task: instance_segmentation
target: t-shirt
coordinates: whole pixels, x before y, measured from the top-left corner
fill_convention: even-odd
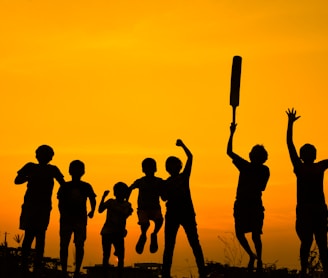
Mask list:
[[[294,165],[294,172],[297,177],[297,205],[324,205],[325,203],[324,191],[323,187],[324,173],[327,168],[327,161],[324,160],[317,163],[308,164],[300,163]]]
[[[269,168],[265,165],[261,164],[252,163],[240,157],[238,157],[233,159],[233,162],[240,172],[237,189],[236,198],[237,201],[244,202],[261,203],[262,190],[264,191],[269,178],[270,174]]]
[[[185,171],[174,177],[170,177],[166,180],[165,189],[165,199],[167,199],[166,205],[167,209],[167,214],[170,215],[195,215],[195,213],[192,201],[189,183],[190,171]]]
[[[82,181],[70,181],[67,182],[59,188],[57,195],[59,202],[59,208],[62,221],[63,220],[86,221],[87,219],[87,199],[94,199],[96,196],[92,187],[89,183]]]
[[[42,165],[29,162],[21,168],[18,172],[19,175],[26,176],[28,177],[27,189],[24,198],[24,205],[27,207],[39,207],[43,209],[51,209],[51,200],[54,184],[54,179],[59,180],[63,178],[63,176],[59,169],[56,166],[48,164],[46,165]]]
[[[139,179],[138,179],[131,185],[130,189],[135,189],[135,188],[139,189],[138,200],[138,209],[141,210],[156,210],[161,208],[160,205],[160,200],[159,200],[161,193],[164,181],[161,178],[153,176],[145,176]]]
[[[107,214],[105,223],[101,231],[101,235],[109,234],[113,233],[118,234],[125,235],[126,219],[132,214],[133,210],[130,203],[126,201],[119,201],[115,199],[108,199],[103,205],[104,208],[107,209]]]

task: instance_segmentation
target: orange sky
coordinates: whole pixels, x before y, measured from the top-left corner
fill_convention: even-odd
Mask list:
[[[34,161],[34,150],[41,144],[50,144],[56,153],[52,163],[58,166],[68,180],[68,163],[74,159],[82,159],[86,165],[85,180],[92,184],[100,200],[103,191],[119,180],[129,184],[142,175],[140,164],[143,158],[150,156],[158,161],[158,176],[166,178],[164,163],[167,156],[176,155],[185,160],[184,153],[174,145],[177,138],[182,138],[194,154],[194,162],[191,184],[200,236],[206,259],[224,262],[223,247],[217,237],[233,230],[232,208],[234,200],[238,173],[225,153],[231,119],[229,100],[231,65],[233,55],[243,56],[240,105],[237,109],[238,126],[234,142],[234,151],[246,158],[251,147],[257,143],[264,144],[270,154],[267,163],[271,171],[271,177],[263,197],[266,210],[263,239],[263,261],[293,268],[298,268],[298,240],[294,231],[295,181],[285,142],[286,116],[284,112],[288,107],[295,107],[302,117],[295,126],[295,143],[298,148],[307,141],[312,143],[318,148],[318,159],[328,158],[327,136],[324,123],[328,120],[326,90],[328,55],[328,2],[323,0],[305,1],[225,1],[205,0],[183,1],[125,1],[0,0],[0,114],[1,118],[0,171],[0,239],[9,231],[9,245],[15,245],[11,237],[17,233],[20,210],[26,185],[15,186],[13,180],[17,172],[27,161]],[[97,214],[90,222],[84,265],[101,263],[100,230],[106,216]],[[155,256],[146,251],[143,256],[135,255],[134,246],[138,236],[137,218],[135,213],[128,221],[129,234],[126,240],[126,264],[144,261],[161,262],[163,245]],[[174,260],[174,270],[176,275],[195,270],[195,262],[182,230],[179,234]],[[58,220],[57,203],[54,197],[52,218],[47,236],[46,256],[58,257]],[[130,197],[135,209],[137,192]]]

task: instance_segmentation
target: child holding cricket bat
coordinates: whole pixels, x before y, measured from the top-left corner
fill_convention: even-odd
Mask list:
[[[287,144],[291,161],[293,165],[294,172],[297,178],[297,195],[296,218],[296,231],[301,243],[300,249],[301,271],[301,277],[306,277],[309,255],[314,236],[319,249],[320,257],[324,272],[324,277],[328,277],[327,230],[327,207],[325,199],[323,187],[324,173],[328,166],[328,159],[320,161],[315,163],[316,155],[316,148],[310,144],[303,145],[300,149],[300,155],[297,154],[293,141],[293,124],[301,116],[297,116],[296,112],[293,108],[286,111],[288,116],[287,139]]]
[[[233,138],[236,128],[236,124],[232,123],[230,127],[230,135],[227,147],[227,153],[230,158],[232,158],[234,164],[240,172],[235,203],[234,204],[235,234],[237,238],[242,246],[249,256],[248,270],[252,271],[254,267],[255,260],[257,260],[257,271],[261,271],[263,267],[262,262],[262,245],[261,238],[264,216],[264,208],[262,202],[262,191],[265,190],[270,174],[269,168],[264,163],[267,159],[268,155],[266,149],[261,145],[255,145],[249,154],[250,162],[233,152]],[[252,233],[252,239],[255,247],[256,253],[253,253],[246,238],[245,234],[250,232]]]

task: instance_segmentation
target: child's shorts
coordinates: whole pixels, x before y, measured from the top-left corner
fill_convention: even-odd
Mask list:
[[[161,210],[162,209],[150,210],[142,210],[138,209],[137,213],[138,217],[138,224],[140,225],[144,224],[148,224],[150,220],[154,221],[158,221],[163,220],[163,216]]]

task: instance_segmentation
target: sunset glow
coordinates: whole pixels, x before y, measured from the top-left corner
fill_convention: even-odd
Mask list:
[[[125,1],[0,0],[0,114],[2,119],[0,153],[0,243],[7,231],[9,245],[14,246],[13,235],[24,232],[18,229],[20,208],[27,185],[14,185],[14,179],[18,170],[28,161],[35,161],[35,149],[43,143],[54,147],[55,155],[52,163],[60,168],[66,180],[70,180],[68,165],[74,159],[83,160],[86,166],[84,180],[92,184],[99,202],[104,190],[111,189],[118,180],[130,184],[142,175],[141,162],[145,157],[153,157],[157,162],[157,176],[167,179],[164,163],[168,156],[175,155],[185,162],[186,156],[174,143],[180,137],[194,154],[194,161],[191,179],[191,191],[197,215],[198,229],[206,260],[224,262],[223,246],[218,238],[234,230],[232,212],[238,176],[238,172],[225,153],[232,113],[229,104],[230,80],[232,57],[237,54],[243,57],[240,104],[237,110],[237,128],[234,140],[234,151],[247,159],[251,147],[258,143],[265,146],[270,156],[266,164],[270,168],[271,176],[263,196],[265,215],[263,234],[263,264],[277,263],[278,267],[299,268],[299,242],[295,230],[296,179],[293,173],[286,146],[287,108],[294,107],[301,116],[295,125],[294,139],[297,149],[308,141],[318,148],[317,160],[328,158],[328,134],[326,130],[328,96],[327,92],[328,36],[328,2],[323,0],[305,1],[222,1],[206,0],[184,1]],[[150,255],[147,245],[144,255],[136,254],[135,247],[139,234],[136,211],[137,192],[133,192],[130,199],[135,212],[127,221],[128,235],[126,239],[126,266],[138,262],[161,262],[163,250],[163,228],[159,234],[159,252]],[[100,264],[102,257],[100,231],[106,215],[96,213],[94,219],[89,220],[84,265]],[[179,231],[172,273],[179,276],[196,270],[194,259],[184,234]],[[46,241],[46,256],[59,257],[59,217],[56,196],[58,188],[56,183],[53,196],[53,208]],[[165,203],[161,207],[165,214]]]

